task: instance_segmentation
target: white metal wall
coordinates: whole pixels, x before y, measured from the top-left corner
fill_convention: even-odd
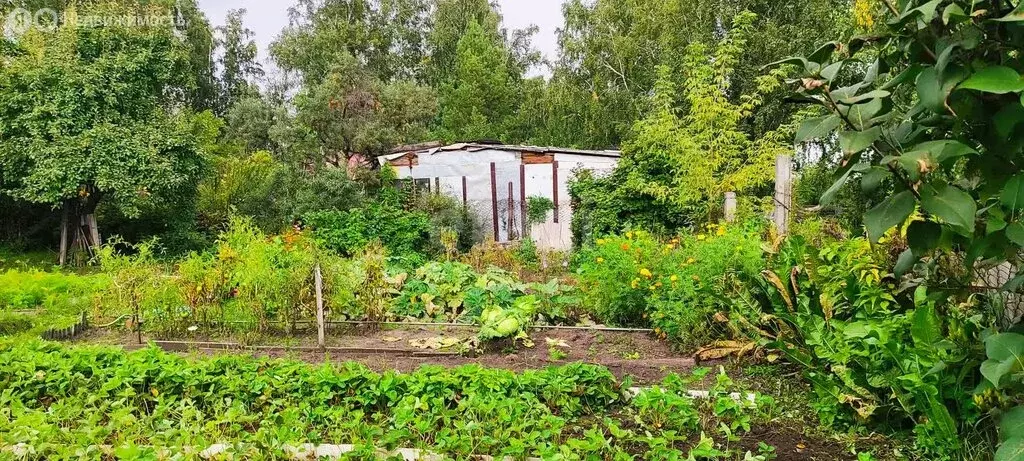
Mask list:
[[[541,248],[571,249],[571,225],[572,213],[568,191],[568,184],[576,169],[588,169],[600,174],[615,167],[618,159],[572,154],[554,154],[555,164],[540,164],[522,165],[519,153],[501,150],[482,150],[478,151],[439,151],[432,154],[419,154],[417,166],[396,168],[399,178],[429,179],[432,190],[438,182],[441,191],[461,201],[463,197],[463,177],[466,177],[466,194],[467,204],[477,216],[482,228],[482,238],[494,237],[491,179],[491,166],[493,162],[498,210],[498,242],[508,241],[511,237],[518,238],[523,226],[523,210],[522,197],[541,196],[555,200],[554,185],[554,165],[557,165],[558,207],[548,215],[546,222],[531,227],[531,236]],[[509,183],[512,187],[512,211],[508,210],[509,200]],[[525,184],[520,181],[522,166]]]

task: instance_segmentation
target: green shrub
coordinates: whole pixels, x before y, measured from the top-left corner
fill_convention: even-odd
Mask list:
[[[825,425],[864,423],[896,429],[913,428],[918,448],[935,460],[955,457],[967,432],[976,430],[980,412],[973,398],[983,353],[980,340],[984,319],[966,303],[957,306],[947,301],[942,293],[930,293],[922,286],[912,294],[896,290],[898,281],[887,269],[892,265],[884,248],[873,247],[863,237],[831,244],[817,250],[794,237],[786,242],[762,285],[771,303],[763,305],[768,321],[759,328],[767,332],[766,345],[784,352],[789,360],[799,365],[816,393],[814,406]]]
[[[102,275],[83,275],[54,272],[9,270],[0,274],[0,310],[23,310],[39,308],[60,309],[65,306],[88,304],[97,292],[103,290],[109,282],[108,278]]]
[[[599,320],[618,326],[656,327],[658,334],[684,346],[697,346],[718,334],[712,326],[714,314],[730,307],[729,297],[738,287],[739,279],[757,274],[763,266],[763,252],[756,228],[741,226],[730,227],[713,225],[704,233],[684,234],[667,242],[660,242],[646,232],[638,231],[597,239],[596,244],[585,248],[577,255],[577,273],[584,304],[592,306]]]
[[[374,203],[363,207],[345,211],[326,211],[309,213],[304,216],[304,221],[313,231],[313,235],[319,244],[325,248],[333,250],[345,256],[352,256],[357,254],[373,241],[385,242],[390,252],[396,255],[402,255],[422,253],[427,251],[431,233],[429,216],[421,212],[409,212],[391,203]]]

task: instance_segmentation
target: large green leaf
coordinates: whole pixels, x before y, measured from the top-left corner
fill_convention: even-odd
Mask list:
[[[884,234],[888,230],[904,222],[914,210],[915,206],[915,200],[913,194],[908,191],[904,191],[888,197],[881,203],[867,212],[864,217],[865,225],[869,239],[873,242],[877,242]]]
[[[867,193],[873,193],[891,173],[888,169],[881,167],[875,166],[862,173],[861,182],[862,190]]]
[[[994,20],[996,21],[1005,22],[1015,22],[1024,21],[1024,3],[1019,3],[1012,12],[1002,17]]]
[[[1000,445],[994,456],[994,461],[1024,461],[1024,437],[1015,437],[1004,442]]]
[[[836,129],[841,125],[841,119],[835,115],[829,115],[820,117],[812,118],[803,121],[796,134],[795,138],[795,142],[800,143],[821,138],[826,136]]]
[[[864,131],[843,131],[839,133],[839,140],[841,149],[845,155],[851,155],[864,150],[871,146],[881,135],[881,127],[876,126]]]
[[[1024,437],[1024,405],[1019,405],[1004,413],[1000,418],[998,423],[999,429],[999,435],[1001,440],[1008,440],[1017,437]]]
[[[931,158],[940,164],[967,155],[978,155],[977,150],[959,141],[953,140],[938,140],[924,142],[907,149],[907,151],[924,151],[931,154]]]
[[[959,89],[966,89],[998,94],[1015,93],[1024,91],[1024,80],[1018,72],[1011,68],[1003,66],[990,66],[977,71],[966,80],[960,84]]]
[[[1002,204],[1012,211],[1016,211],[1024,209],[1024,173],[1011,178],[1004,187],[1000,197]]]
[[[934,186],[924,187],[921,193],[922,208],[927,212],[940,218],[960,234],[968,236],[974,232],[977,205],[973,197],[957,187],[940,183]]]
[[[908,245],[916,254],[920,255],[936,247],[940,241],[942,232],[941,227],[936,223],[929,221],[914,221],[908,226],[907,235]]]
[[[923,345],[930,345],[940,341],[942,334],[942,329],[940,321],[933,305],[929,304],[924,304],[916,307],[913,317],[913,322],[911,326],[911,334],[916,344]]]
[[[872,123],[872,119],[882,114],[885,108],[885,99],[878,98],[862,103],[851,106],[846,112],[846,116],[856,129],[864,131],[871,127]],[[842,106],[839,110],[843,111]]]
[[[1024,224],[1019,222],[1015,222],[1006,226],[1006,235],[1009,240],[1020,247],[1024,248]]]
[[[991,336],[985,340],[987,360],[981,366],[981,374],[997,388],[1001,388],[1007,377],[1024,369],[1024,335],[1013,333],[999,333]]]
[[[946,102],[950,93],[963,78],[962,71],[958,70],[948,70],[941,73],[934,67],[926,67],[918,74],[916,85],[919,97],[922,104],[931,111],[937,113],[947,113]]]

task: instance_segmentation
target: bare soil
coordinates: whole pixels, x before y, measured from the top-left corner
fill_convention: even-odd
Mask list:
[[[691,357],[674,352],[668,343],[661,341],[646,333],[581,330],[534,330],[531,336],[534,347],[492,345],[480,354],[460,354],[454,351],[424,349],[413,346],[410,341],[444,337],[467,340],[475,334],[475,329],[429,326],[370,330],[365,328],[334,328],[326,338],[327,352],[315,351],[316,335],[244,337],[235,335],[203,336],[175,339],[190,344],[162,343],[157,338],[143,337],[143,346],[151,341],[164,348],[176,352],[195,352],[206,354],[242,353],[265,357],[285,357],[314,363],[331,362],[359,362],[376,371],[394,370],[407,373],[425,365],[453,367],[469,364],[518,371],[582,362],[605,366],[620,379],[629,376],[638,384],[658,382],[671,373],[686,373],[696,365]],[[140,344],[134,334],[113,330],[92,330],[73,341],[79,343],[121,345],[128,349],[139,348]],[[210,344],[215,342],[243,345],[236,348]],[[551,348],[559,349],[564,356],[551,355]],[[552,341],[566,346],[548,346]]]

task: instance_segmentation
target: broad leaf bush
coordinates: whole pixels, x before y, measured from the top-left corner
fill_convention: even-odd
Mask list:
[[[710,225],[700,232],[685,234],[667,241],[659,241],[645,231],[631,231],[619,236],[609,236],[597,239],[595,245],[582,249],[577,256],[577,276],[584,304],[592,307],[597,319],[618,326],[655,327],[660,335],[684,346],[697,346],[717,334],[710,326],[714,314],[729,307],[729,294],[738,289],[738,280],[756,275],[763,267],[764,261],[758,229],[748,226]]]
[[[893,264],[884,247],[872,247],[866,239],[860,238],[830,244],[818,250],[793,237],[784,244],[773,260],[774,271],[766,271],[763,287],[771,302],[761,316],[761,332],[768,346],[783,352],[788,360],[798,365],[817,395],[813,404],[823,423],[830,425],[861,424],[898,430],[912,428],[919,451],[940,460],[956,456],[965,447],[962,441],[982,415],[972,396],[979,381],[977,371],[980,361],[979,339],[985,320],[966,305],[952,305],[939,293],[930,293],[921,286],[912,294],[897,289],[898,280],[886,269]]]

